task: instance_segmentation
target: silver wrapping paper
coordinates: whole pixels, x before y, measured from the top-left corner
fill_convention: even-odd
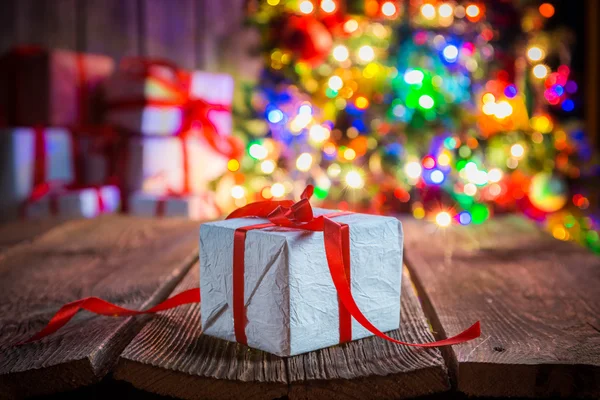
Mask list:
[[[258,230],[252,230],[247,233],[245,248],[245,299],[247,320],[246,331],[249,346],[281,356],[291,356],[339,344],[338,298],[327,265],[322,232],[312,232],[274,227]],[[403,234],[401,223],[395,218],[369,215],[357,213],[335,217],[336,221],[348,224],[350,228],[351,280],[352,293],[360,309],[373,324],[384,332],[400,328],[400,295],[402,268]],[[235,229],[269,221],[255,218],[241,218],[202,224],[200,231],[200,289],[202,294],[201,311],[202,325],[205,334],[235,342],[232,307],[233,303],[232,283],[233,241]],[[352,319],[352,340],[373,335]],[[331,210],[315,209],[315,215],[330,214]]]

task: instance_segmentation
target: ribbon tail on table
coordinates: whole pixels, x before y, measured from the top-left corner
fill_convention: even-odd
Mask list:
[[[66,304],[59,309],[44,328],[36,334],[23,342],[17,343],[17,345],[21,345],[39,340],[57,331],[71,320],[79,310],[83,309],[99,315],[118,317],[154,313],[171,309],[182,305],[196,303],[200,302],[200,288],[193,288],[180,293],[146,310],[139,311],[124,308],[111,303],[97,297],[89,297]]]

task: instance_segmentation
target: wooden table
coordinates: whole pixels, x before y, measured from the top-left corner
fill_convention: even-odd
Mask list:
[[[539,230],[534,224],[517,217],[498,218],[481,226],[440,228],[425,222],[404,219],[406,265],[402,284],[401,329],[390,334],[405,341],[432,341],[454,335],[478,319],[482,324],[482,337],[474,342],[440,350],[402,347],[374,337],[286,359],[202,335],[199,305],[188,305],[153,316],[121,318],[98,317],[83,311],[59,332],[36,343],[15,347],[10,344],[26,338],[41,328],[62,304],[91,294],[130,308],[146,308],[178,292],[198,285],[198,223],[174,219],[153,220],[113,215],[92,220],[44,222],[0,227],[0,399],[44,395],[69,394],[76,398],[99,392],[101,397],[127,394],[136,397],[163,395],[187,399],[289,398],[294,399],[395,399],[447,394],[490,397],[600,397],[600,259],[575,244],[557,241]]]

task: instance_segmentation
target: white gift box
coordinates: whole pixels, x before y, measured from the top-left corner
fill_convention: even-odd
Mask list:
[[[194,220],[209,220],[214,219],[220,216],[220,212],[210,192],[178,196],[151,194],[140,192],[130,194],[129,201],[129,212],[134,215],[150,217],[160,216],[169,217],[185,217]]]
[[[134,191],[142,190],[149,193],[163,193],[167,191],[184,192],[185,182],[187,178],[190,191],[194,193],[201,193],[206,191],[208,183],[221,175],[226,169],[228,159],[210,149],[208,145],[202,137],[192,135],[184,139],[177,137],[133,137],[129,139],[129,149],[126,170],[126,179],[129,190]],[[187,159],[184,164],[184,144],[187,155]],[[188,176],[186,178],[185,165],[187,165]]]
[[[19,207],[30,195],[34,187],[35,159],[36,155],[36,136],[34,128],[24,127],[0,129],[0,191],[1,219],[17,217]],[[44,128],[43,136],[46,159],[45,165],[46,181],[59,184],[71,184],[74,180],[74,164],[71,133],[67,129],[57,128]]]
[[[181,94],[171,87],[181,87],[182,83],[175,72],[169,67],[159,65],[149,66],[146,78],[132,77],[122,72],[117,74],[107,82],[105,93],[109,105],[134,99],[147,100],[148,104],[142,107],[111,107],[106,116],[107,122],[134,132],[149,135],[171,136],[179,132],[183,121],[183,115],[182,106],[151,105],[153,101],[177,104],[182,103]],[[234,83],[230,75],[195,71],[190,73],[189,92],[185,94],[191,99],[201,99],[210,104],[231,106],[233,97]],[[223,111],[211,110],[208,116],[209,120],[214,124],[220,134],[229,135],[232,131],[232,115],[230,111]]]
[[[107,185],[96,188],[86,188],[65,190],[65,191],[47,195],[36,201],[26,204],[23,210],[25,219],[36,219],[46,217],[52,215],[57,215],[70,218],[92,218],[101,214],[114,213],[118,211],[120,207],[120,192],[117,186]]]
[[[291,356],[338,344],[340,332],[338,297],[326,261],[323,233],[276,227],[248,231],[245,243],[245,260],[244,299],[247,321],[245,330],[249,346],[281,356]],[[402,267],[403,235],[401,223],[395,218],[360,214],[350,214],[334,217],[335,221],[350,225],[351,291],[361,311],[379,330],[388,331],[400,328],[400,298]],[[238,218],[202,224],[200,231],[200,290],[202,294],[201,313],[203,333],[230,341],[236,341],[234,332],[232,280],[234,232],[237,228],[269,222],[265,219],[251,218]],[[352,340],[373,335],[352,318]],[[332,212],[328,210],[314,209],[315,216]]]

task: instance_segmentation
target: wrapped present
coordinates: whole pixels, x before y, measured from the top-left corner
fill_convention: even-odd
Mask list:
[[[121,198],[119,188],[112,185],[104,186],[74,187],[53,188],[47,185],[46,190],[41,188],[22,204],[20,212],[22,217],[28,219],[36,219],[51,216],[58,216],[74,218],[92,218],[107,213],[113,213],[119,211]]]
[[[49,183],[57,185],[68,185],[76,181],[77,173],[74,153],[75,145],[70,131],[62,128],[8,128],[0,130],[0,149],[1,175],[0,184],[2,219],[6,219],[17,215],[18,207],[35,191],[36,187]]]
[[[203,333],[245,344],[283,356],[293,355],[372,335],[400,345],[429,348],[454,345],[476,339],[481,333],[479,321],[455,336],[429,343],[410,343],[394,339],[381,331],[399,328],[400,322],[400,289],[403,233],[401,224],[394,218],[334,211],[312,209],[309,200],[314,188],[308,185],[297,203],[287,200],[254,202],[234,211],[223,222],[203,224],[200,230],[200,288],[188,289],[146,310],[127,309],[94,296],[64,304],[39,332],[17,345],[33,342],[52,334],[63,327],[81,308],[100,315],[122,317],[159,312],[189,304],[200,303]]]
[[[142,216],[171,217],[184,217],[195,220],[212,220],[220,216],[220,211],[217,207],[211,192],[207,192],[200,194],[178,194],[174,193],[156,194],[152,194],[141,192],[130,194],[128,206],[130,214]]]
[[[40,124],[50,126],[77,126],[101,122],[100,84],[114,71],[114,62],[110,57],[57,50],[48,51],[37,47],[19,47],[0,58],[0,72],[3,78],[0,82],[0,113],[3,124],[7,126],[30,126]]]
[[[97,125],[75,130],[73,133],[77,149],[78,161],[81,172],[81,180],[82,184],[91,185],[100,185],[114,183],[118,180],[119,147],[125,142],[119,136],[117,132],[110,126],[104,125]]]
[[[365,317],[382,331],[396,330],[400,324],[400,294],[402,270],[403,235],[401,223],[395,218],[311,208],[306,195],[297,204],[287,201],[270,201],[254,203],[235,211],[227,220],[203,224],[200,230],[200,290],[203,294],[201,306],[203,333],[231,341],[236,341],[281,356],[290,356],[373,335],[339,301],[342,295],[332,278],[331,259],[336,259],[344,264],[342,271],[350,279],[351,295]]]
[[[130,137],[126,148],[124,177],[128,190],[133,191],[142,190],[149,193],[161,193],[167,190],[180,193],[201,193],[206,191],[208,183],[221,175],[226,168],[228,159],[217,156],[207,148],[205,138],[194,130],[190,130],[184,135],[164,137],[158,136],[144,136]]]
[[[227,136],[232,132],[231,106],[234,87],[232,77],[226,74],[218,74],[196,71],[189,73],[166,61],[129,58],[122,62],[116,74],[107,81],[104,90],[107,109],[106,121],[128,131],[151,135],[173,135],[190,128],[193,124],[206,125],[220,135]]]

